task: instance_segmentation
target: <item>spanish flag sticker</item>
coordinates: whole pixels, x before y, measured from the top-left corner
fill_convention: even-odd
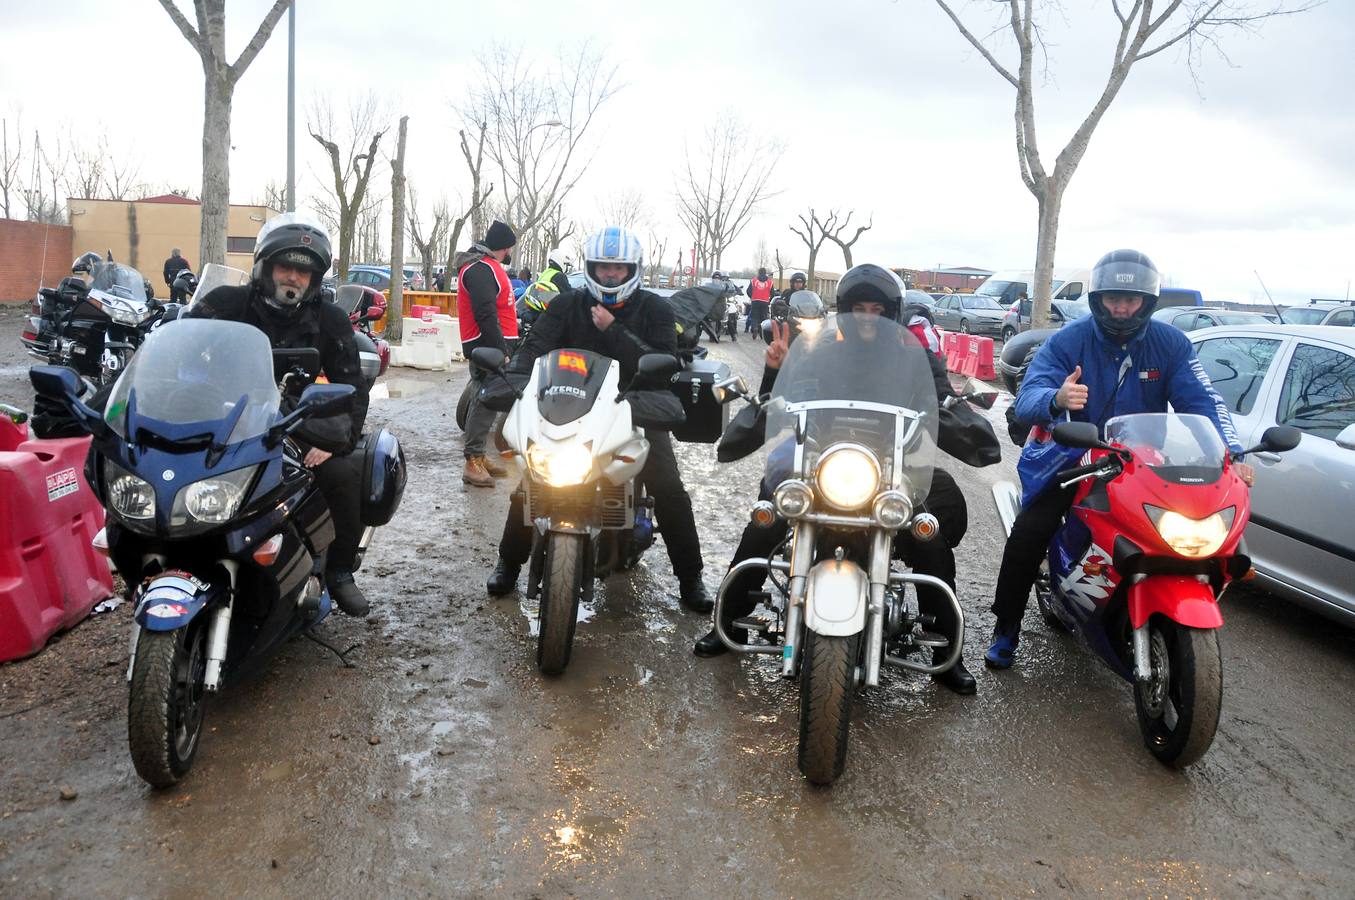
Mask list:
[[[576,353],[562,352],[557,359],[557,366],[559,370],[564,371],[570,370],[581,374],[586,377],[588,373],[586,361],[584,357]]]

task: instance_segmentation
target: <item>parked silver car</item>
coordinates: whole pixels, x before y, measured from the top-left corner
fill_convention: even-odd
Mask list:
[[[997,336],[1000,332],[1005,309],[993,297],[971,294],[951,294],[936,302],[933,311],[935,323],[938,327],[950,331]]]
[[[1251,519],[1245,538],[1260,582],[1277,593],[1348,625],[1355,625],[1355,329],[1327,326],[1301,326],[1279,323],[1260,326],[1222,326],[1189,333],[1206,373],[1230,408],[1243,445],[1255,446],[1266,428],[1277,424],[1294,426],[1304,433],[1298,448],[1283,454],[1256,453],[1249,460],[1256,468]]]

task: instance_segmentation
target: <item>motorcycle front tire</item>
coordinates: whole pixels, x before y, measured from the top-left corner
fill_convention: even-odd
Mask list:
[[[1141,733],[1146,747],[1160,762],[1175,768],[1183,768],[1197,761],[1209,748],[1216,732],[1221,710],[1222,688],[1222,663],[1217,630],[1191,628],[1164,618],[1156,618],[1149,623],[1150,653],[1154,677],[1147,683],[1134,683],[1135,706]]]
[[[128,713],[128,732],[129,748],[136,772],[154,788],[167,788],[177,783],[190,770],[203,732],[206,695],[204,685],[207,628],[204,622],[170,632],[139,631],[129,692]]]
[[[801,773],[813,784],[823,786],[831,785],[843,772],[847,755],[851,705],[855,687],[861,635],[827,636],[806,629],[804,646],[801,651],[800,687],[800,726],[798,764]]]
[[[538,668],[545,675],[560,675],[570,661],[580,598],[585,586],[585,553],[593,552],[586,535],[550,531],[545,537],[546,545],[539,606],[539,622],[537,656]]]

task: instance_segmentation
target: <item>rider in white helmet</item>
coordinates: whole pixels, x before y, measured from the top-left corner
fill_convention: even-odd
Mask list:
[[[623,384],[634,378],[640,357],[647,353],[677,354],[674,312],[665,300],[640,288],[643,254],[639,239],[624,229],[612,227],[592,235],[586,242],[584,259],[585,289],[562,293],[545,310],[508,365],[509,378],[524,384],[538,358],[562,347],[589,350],[618,361]],[[689,496],[681,480],[669,432],[645,429],[651,450],[640,476],[655,500],[655,514],[680,586],[679,602],[692,611],[709,612],[713,605],[702,582],[702,556]],[[499,549],[499,560],[486,586],[492,596],[513,592],[522,566],[530,557],[531,527],[523,525],[522,492],[514,492]]]

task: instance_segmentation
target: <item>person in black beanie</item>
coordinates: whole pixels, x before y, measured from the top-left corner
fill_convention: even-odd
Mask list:
[[[511,260],[511,250],[517,239],[511,227],[495,219],[481,240],[457,256],[453,263],[458,273],[457,310],[463,353],[468,359],[477,347],[493,347],[510,356],[519,338],[516,303],[510,278],[505,269]],[[494,478],[507,476],[507,469],[485,456],[485,446],[494,423],[495,413],[480,402],[477,388],[468,410],[463,437],[463,452],[465,459],[463,482],[476,487],[494,487]],[[471,364],[471,378],[481,384],[488,373]]]

